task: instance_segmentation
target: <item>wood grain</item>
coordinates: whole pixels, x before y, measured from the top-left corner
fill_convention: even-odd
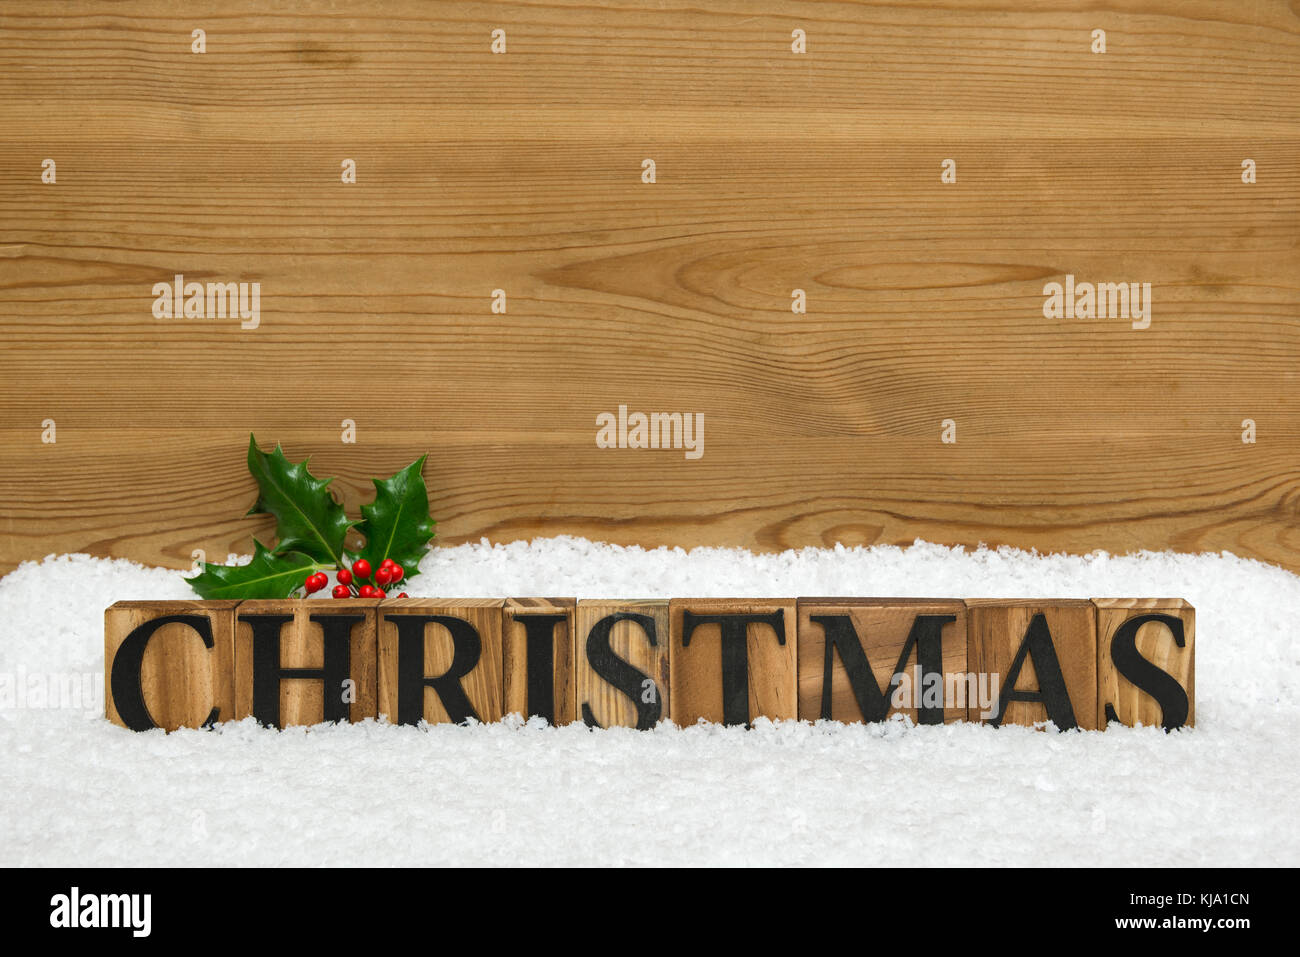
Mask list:
[[[422,453],[442,543],[567,533],[646,546],[707,544],[757,547],[935,541],[1059,550],[1222,549],[1300,569],[1300,34],[1294,3],[1139,0],[1103,12],[1075,2],[818,3],[716,2],[649,10],[642,4],[392,2],[373,14],[314,2],[238,2],[184,16],[160,0],[54,5],[16,0],[0,7],[0,411],[0,571],[51,552],[84,551],[186,568],[196,548],[219,560],[270,527],[242,516],[255,496],[242,459],[249,431],[332,475],[351,508],[369,498],[368,476],[393,472]],[[151,286],[180,272],[192,279],[262,283],[262,323],[153,319]],[[704,413],[705,455],[595,448],[595,415],[618,408]],[[1069,273],[1083,280],[1151,282],[1153,322],[1044,319],[1042,286]],[[190,30],[207,29],[208,53],[190,54]],[[942,159],[957,159],[958,183],[939,184]],[[808,54],[789,52],[795,25],[808,31]],[[1089,52],[1092,28],[1107,29],[1108,53]],[[342,158],[357,160],[356,185],[338,181]],[[490,30],[507,30],[508,53],[490,53]],[[358,444],[340,444],[342,419],[357,421]],[[807,291],[807,315],[790,312],[792,289]],[[57,184],[40,182],[43,158],[57,160]],[[1239,180],[1244,157],[1259,164],[1254,186]],[[1241,443],[1242,419],[1257,421],[1258,443]],[[940,421],[952,418],[959,441],[940,444]],[[656,159],[657,183],[640,182],[643,158]],[[507,314],[489,310],[495,288],[508,291]],[[40,442],[46,418],[57,421],[57,444]]]

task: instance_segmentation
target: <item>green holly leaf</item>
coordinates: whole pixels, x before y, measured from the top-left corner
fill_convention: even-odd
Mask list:
[[[376,490],[375,502],[360,507],[364,519],[356,527],[365,537],[366,543],[360,554],[376,570],[387,557],[402,566],[407,577],[417,574],[419,561],[428,552],[428,543],[434,536],[434,523],[430,513],[427,489],[421,473],[427,454],[386,480],[372,480]]]
[[[267,549],[260,541],[254,540],[255,553],[251,562],[245,565],[229,566],[205,563],[203,572],[187,581],[203,599],[279,599],[288,597],[312,573],[328,570],[334,566],[321,564],[301,552],[278,553]]]
[[[307,470],[307,460],[290,464],[279,445],[270,453],[262,453],[251,434],[247,466],[259,485],[259,497],[248,514],[270,513],[277,519],[277,544],[274,550],[277,554],[299,552],[331,567],[342,565],[344,540],[348,531],[355,523],[348,520],[342,506],[335,501],[327,489],[332,479],[319,480]]]

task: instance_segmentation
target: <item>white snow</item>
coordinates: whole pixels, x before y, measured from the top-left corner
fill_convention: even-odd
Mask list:
[[[83,672],[102,685],[103,609],[117,599],[191,597],[180,573],[76,554],[25,564],[0,581],[0,676],[28,697],[0,708],[0,865],[735,864],[928,864],[1185,865],[1294,864],[1300,854],[1296,728],[1300,655],[1293,635],[1300,616],[1300,579],[1282,569],[1226,555],[1041,556],[1009,549],[966,551],[919,543],[909,548],[814,549],[766,555],[726,549],[644,550],[559,538],[505,546],[475,545],[436,549],[405,587],[412,595],[617,597],[846,595],[970,597],[1178,596],[1197,606],[1197,729],[1167,735],[1155,728],[1059,735],[1014,728],[809,725],[761,722],[751,731],[702,726],[641,733],[507,724],[421,729],[364,724],[274,733],[243,722],[213,731],[133,734],[107,724],[98,695],[85,707],[51,707],[30,689]]]

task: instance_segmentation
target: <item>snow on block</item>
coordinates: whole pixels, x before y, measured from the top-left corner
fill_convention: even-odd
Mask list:
[[[235,627],[235,719],[254,716],[263,725],[278,728],[342,721],[358,721],[377,715],[377,601],[360,599],[321,601],[287,600],[245,600],[237,609]]]
[[[665,600],[579,600],[576,613],[575,676],[576,699],[582,721],[589,727],[630,727],[648,731],[668,715],[671,701],[669,655],[669,602]]]
[[[234,614],[238,601],[171,600],[167,601],[119,601],[105,611],[105,689],[106,717],[113,723],[131,730],[197,728],[229,719],[234,713],[233,671]]]
[[[979,705],[979,685],[968,672],[966,604],[954,599],[799,598],[797,603],[798,713],[803,720],[829,719],[846,723],[883,721],[892,714],[904,714],[917,724],[939,724],[967,719],[968,707]]]
[[[1012,724],[1031,726],[1051,720],[1058,730],[1099,729],[1097,706],[1097,612],[1094,604],[1086,600],[1010,600],[978,599],[966,601],[968,613],[968,650],[970,669],[997,686],[996,707],[969,717],[995,725]]]
[[[502,634],[504,709],[506,714],[515,713],[527,718],[537,716],[556,726],[572,723],[576,717],[573,642],[576,598],[516,598],[507,600],[504,608]]]
[[[701,720],[731,725],[748,725],[754,718],[791,719],[798,718],[796,599],[672,599],[669,604],[670,630],[671,719],[681,727]]]
[[[1194,726],[1194,691],[1195,609],[1183,599],[1093,599],[1098,615],[1098,708],[1102,729],[1111,720],[1127,726],[1162,726],[1167,730]]]
[[[504,599],[447,599],[399,598],[382,600],[378,606],[378,708],[380,716],[396,724],[441,723],[459,724],[471,720],[489,723],[503,719],[502,634]]]

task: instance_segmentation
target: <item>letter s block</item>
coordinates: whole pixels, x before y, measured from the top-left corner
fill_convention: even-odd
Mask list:
[[[668,717],[671,700],[669,665],[669,602],[665,600],[580,600],[577,604],[575,654],[576,699],[579,718],[590,727],[630,727],[649,730]]]
[[[106,717],[113,723],[132,730],[196,728],[233,718],[234,618],[238,601],[119,601],[105,611],[105,689]]]
[[[798,718],[796,603],[794,599],[673,599],[670,603],[671,648],[670,652],[671,718],[679,727],[694,724],[701,718],[709,722],[744,725],[761,716],[774,720]]]
[[[1098,613],[1098,706],[1101,728],[1110,720],[1129,726],[1162,726],[1167,730],[1194,725],[1194,683],[1195,609],[1183,599],[1093,599]]]
[[[994,716],[981,719],[996,726],[1003,724],[1032,725],[1052,719],[1058,730],[1099,728],[1097,709],[1097,659],[1096,608],[1090,601],[1069,599],[1047,600],[1001,600],[975,599],[967,601],[969,665],[977,677],[997,675],[999,694]]]
[[[280,728],[339,721],[354,722],[377,716],[376,639],[376,600],[246,600],[237,609],[235,647],[235,718],[253,716],[264,725]]]
[[[401,598],[381,600],[378,607],[378,696],[380,716],[396,724],[441,723],[459,724],[471,719],[486,723],[503,719],[503,666],[502,635],[504,599],[443,599]]]

